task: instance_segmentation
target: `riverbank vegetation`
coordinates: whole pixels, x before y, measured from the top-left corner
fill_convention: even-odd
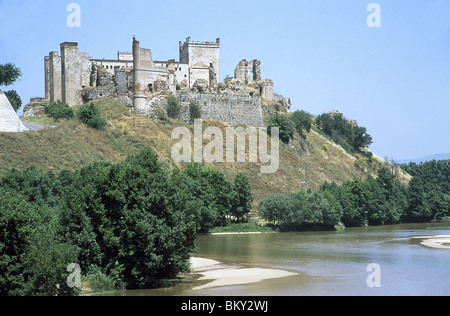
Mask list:
[[[407,171],[412,173],[413,177],[408,187],[395,179],[394,174],[386,168],[380,169],[377,178],[369,177],[365,180],[356,179],[348,181],[341,185],[325,182],[317,192],[310,192],[306,193],[302,190],[297,193],[271,195],[259,203],[260,214],[263,218],[281,229],[300,230],[310,227],[333,227],[340,224],[350,227],[369,225],[381,225],[412,222],[424,222],[448,220],[450,213],[450,161],[431,161],[419,165],[412,163],[402,167]]]
[[[78,264],[86,280],[96,284],[112,284],[117,288],[135,289],[155,287],[181,273],[188,272],[190,255],[196,250],[196,235],[213,227],[246,220],[244,215],[250,212],[251,196],[247,177],[239,174],[233,183],[226,180],[222,174],[216,170],[197,164],[188,165],[184,170],[171,173],[162,167],[155,152],[147,148],[117,164],[100,162],[84,167],[77,171],[62,171],[58,177],[51,172],[45,173],[33,167],[23,171],[13,170],[0,179],[0,295],[77,295],[80,291],[75,287],[68,287],[66,280],[69,274],[66,269],[72,263]]]

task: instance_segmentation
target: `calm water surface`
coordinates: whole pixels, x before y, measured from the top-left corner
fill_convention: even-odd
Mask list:
[[[412,236],[439,235],[450,235],[450,223],[435,223],[431,224],[410,224],[361,228],[349,228],[339,232],[315,232],[239,235],[198,236],[199,253],[194,256],[220,261],[225,264],[245,268],[259,268],[280,269],[298,273],[290,277],[262,281],[252,284],[212,288],[196,291],[192,288],[206,282],[197,280],[196,276],[185,279],[177,285],[166,289],[115,292],[114,295],[188,295],[253,296],[346,295],[450,295],[450,249],[433,249],[420,245],[420,240],[411,240]],[[371,272],[367,272],[367,266],[372,263],[379,264],[381,271],[381,288],[368,288],[367,280]]]

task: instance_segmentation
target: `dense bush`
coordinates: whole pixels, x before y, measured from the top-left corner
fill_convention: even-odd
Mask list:
[[[105,127],[107,123],[101,116],[99,109],[96,107],[94,103],[90,102],[90,103],[85,104],[80,107],[77,112],[77,118],[83,123],[93,128],[100,130],[104,130]]]
[[[48,116],[53,118],[56,121],[60,119],[72,119],[74,116],[74,112],[72,108],[58,100],[58,101],[48,104],[46,108],[45,107],[45,112]]]

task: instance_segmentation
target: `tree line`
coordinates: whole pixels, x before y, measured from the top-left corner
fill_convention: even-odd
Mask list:
[[[78,263],[86,279],[103,280],[115,288],[137,289],[158,286],[163,280],[173,278],[179,273],[189,271],[189,260],[192,253],[196,251],[196,233],[208,231],[211,227],[224,225],[231,221],[246,221],[252,202],[251,192],[247,176],[238,174],[233,182],[229,181],[219,171],[197,164],[189,164],[184,170],[167,171],[158,160],[157,154],[152,149],[145,149],[117,164],[98,162],[76,171],[63,171],[57,176],[51,172],[45,173],[33,167],[23,171],[12,170],[0,179],[0,295],[79,295],[79,288],[69,288],[66,281],[69,274],[66,269],[70,263]]]
[[[319,115],[314,119],[310,113],[303,111],[296,111],[288,116],[278,113],[271,116],[267,127],[269,132],[271,127],[279,127],[280,138],[284,143],[288,143],[293,137],[296,130],[303,139],[306,133],[309,133],[314,125],[318,131],[324,134],[342,147],[348,152],[352,154],[357,153],[365,153],[364,149],[369,147],[372,143],[372,138],[367,132],[367,128],[358,125],[346,119],[339,113],[327,113]]]
[[[410,173],[413,177],[408,186],[404,185],[398,181],[391,171],[384,167],[379,170],[377,178],[370,176],[364,180],[356,179],[346,182],[339,186],[335,183],[324,183],[317,192],[306,193],[302,190],[297,193],[271,195],[259,203],[260,213],[263,218],[282,230],[292,230],[316,228],[329,229],[341,224],[350,227],[369,225],[380,225],[413,222],[424,222],[450,220],[450,161],[446,161],[434,161],[418,164],[411,163],[401,167],[406,171]]]

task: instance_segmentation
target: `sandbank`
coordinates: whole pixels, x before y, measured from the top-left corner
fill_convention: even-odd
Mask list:
[[[288,271],[276,269],[250,268],[231,267],[214,260],[193,257],[191,260],[191,269],[193,273],[199,274],[203,275],[197,280],[212,280],[209,283],[193,288],[193,290],[200,290],[208,288],[226,286],[248,284],[258,282],[269,279],[281,278],[295,275],[297,274]]]
[[[410,237],[413,239],[422,239],[421,245],[433,248],[442,249],[450,249],[450,235],[437,235],[433,236],[422,236]]]

